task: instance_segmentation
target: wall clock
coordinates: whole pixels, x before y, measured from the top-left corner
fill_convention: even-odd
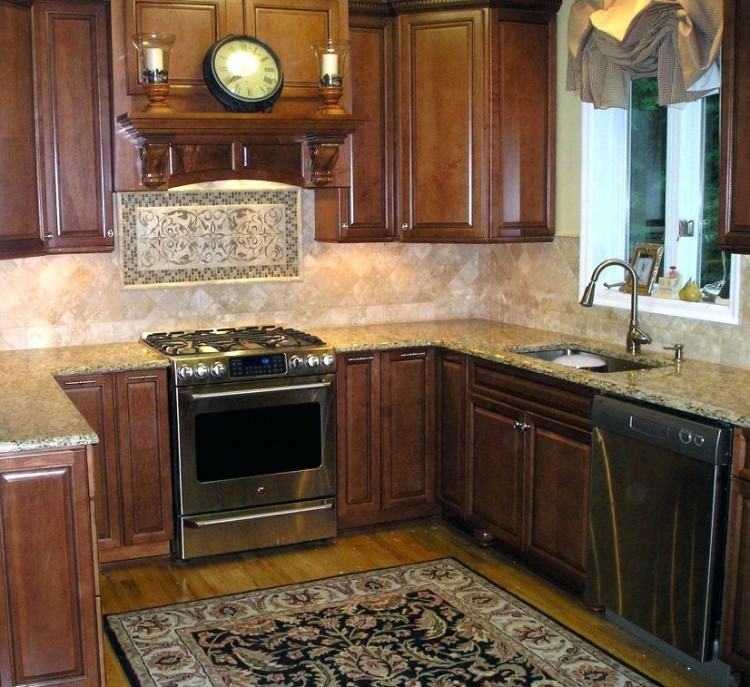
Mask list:
[[[270,111],[273,104],[280,96],[283,86],[283,73],[279,58],[271,48],[259,39],[245,35],[230,35],[218,41],[209,48],[203,62],[203,75],[209,91],[228,111],[245,112]]]

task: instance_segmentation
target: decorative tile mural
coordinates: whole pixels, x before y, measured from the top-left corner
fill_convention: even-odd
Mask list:
[[[142,193],[125,193],[120,195],[120,228],[123,282],[125,286],[138,286],[248,280],[286,279],[299,277],[299,239],[300,231],[299,192],[295,190],[261,190],[257,191],[222,191]]]

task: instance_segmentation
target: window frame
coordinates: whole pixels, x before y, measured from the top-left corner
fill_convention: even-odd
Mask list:
[[[629,112],[622,109],[595,110],[592,104],[582,102],[581,125],[582,141],[581,174],[581,220],[579,274],[579,298],[583,293],[593,270],[603,258],[593,256],[622,257],[626,246],[630,189],[629,168]],[[739,321],[741,285],[741,264],[736,255],[731,255],[729,268],[730,286],[729,304],[698,303],[644,296],[639,299],[639,311],[683,318],[737,325]],[[603,283],[624,281],[622,270],[611,269],[601,276],[594,300],[594,305],[624,309],[630,309],[630,295],[616,290],[603,288]],[[595,233],[595,227],[605,224],[618,226],[616,231]],[[676,227],[665,228],[665,242],[676,233]],[[665,262],[671,258],[673,246],[665,246]],[[605,196],[594,190],[605,187],[612,191]]]

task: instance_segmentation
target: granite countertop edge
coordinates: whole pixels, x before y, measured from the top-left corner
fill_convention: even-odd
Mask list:
[[[621,358],[632,358],[616,345],[553,332],[482,320],[449,320],[315,329],[315,333],[334,347],[338,353],[423,347],[441,348],[558,379],[624,398],[657,405],[744,427],[750,427],[750,400],[744,401],[741,389],[750,386],[750,371],[687,359],[678,369],[668,356],[648,352],[636,357],[657,366],[650,369],[604,374],[572,369],[522,355],[523,349],[565,346],[584,346],[587,350]],[[0,397],[0,454],[84,445],[98,442],[98,438],[57,383],[56,378],[69,375],[108,373],[139,369],[168,368],[169,359],[138,342],[0,352],[0,369],[21,369],[21,381],[7,386],[17,392],[15,397],[8,395],[5,404]]]

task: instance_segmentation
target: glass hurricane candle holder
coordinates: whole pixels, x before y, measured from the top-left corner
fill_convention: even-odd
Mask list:
[[[350,47],[350,42],[345,40],[335,40],[329,39],[313,43],[311,47],[315,54],[318,64],[319,86],[323,103],[317,111],[322,114],[346,114],[344,108],[338,103],[343,93],[343,82],[346,60]]]
[[[173,34],[157,33],[143,33],[133,36],[133,44],[138,51],[139,74],[149,101],[146,111],[151,112],[172,112],[171,108],[166,103],[166,97],[169,92],[169,61],[171,48],[176,38]]]

